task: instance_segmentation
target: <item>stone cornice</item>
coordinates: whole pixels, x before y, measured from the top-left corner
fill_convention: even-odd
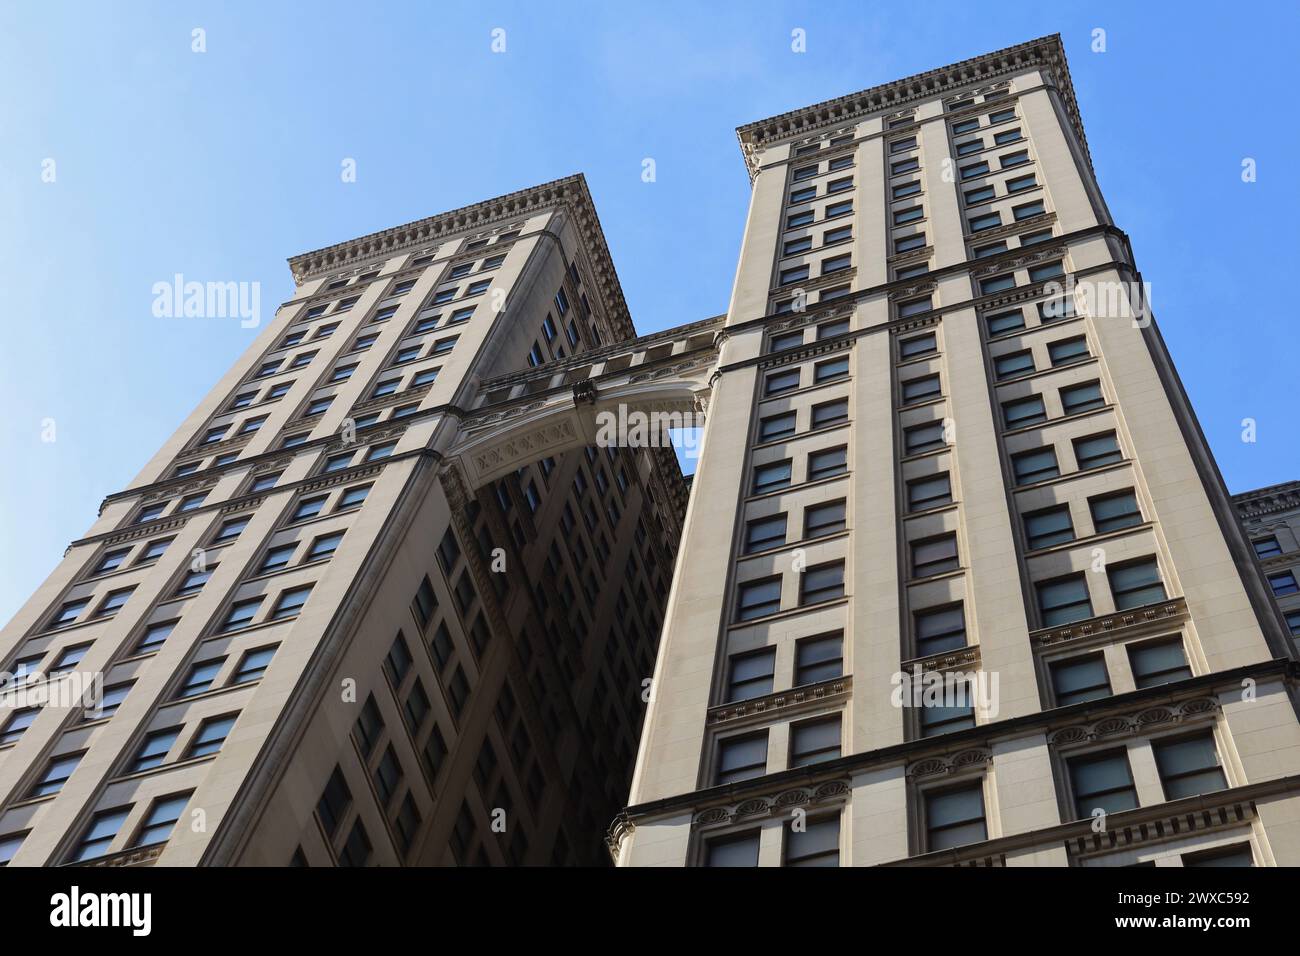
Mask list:
[[[744,156],[752,168],[751,154],[777,142],[854,122],[869,114],[888,111],[895,114],[912,103],[940,96],[948,96],[971,86],[990,85],[1009,74],[1037,68],[1050,72],[1061,97],[1064,109],[1090,163],[1087,145],[1062,43],[1058,33],[1007,48],[744,125],[737,129],[737,136]]]
[[[1232,501],[1241,517],[1247,518],[1292,510],[1300,510],[1300,481],[1291,481],[1233,495]]]
[[[290,258],[289,265],[297,283],[330,271],[354,268],[365,262],[381,260],[433,242],[439,242],[467,232],[498,226],[508,221],[528,217],[543,211],[564,208],[570,212],[589,259],[594,279],[605,304],[611,325],[622,336],[631,338],[635,333],[597,213],[584,177],[580,172],[574,175],[309,252]]]

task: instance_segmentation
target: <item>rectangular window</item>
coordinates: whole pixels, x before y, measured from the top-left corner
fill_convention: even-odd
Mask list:
[[[987,316],[985,321],[990,335],[996,335],[1018,330],[1025,326],[1022,310],[1018,308],[1012,310],[1004,311]]]
[[[943,421],[936,421],[909,427],[904,430],[904,446],[906,454],[911,455],[946,447]]]
[[[807,568],[800,577],[800,605],[805,606],[839,599],[844,596],[844,564],[842,560]]]
[[[961,179],[964,180],[981,176],[989,172],[989,164],[985,161],[980,161],[964,166],[960,168]]]
[[[44,772],[32,785],[22,799],[29,799],[56,794],[60,791],[79,763],[85,752],[54,757],[48,763]]]
[[[1059,477],[1059,470],[1055,450],[1050,447],[1020,453],[1012,457],[1012,465],[1017,485],[1024,485]]]
[[[917,233],[917,234],[902,238],[895,239],[893,246],[895,253],[900,253],[922,248],[926,245],[926,237],[924,233]]]
[[[982,139],[976,139],[957,144],[956,149],[957,156],[965,156],[981,151],[984,147],[984,143]]]
[[[816,197],[817,193],[816,187],[805,187],[791,192],[789,200],[789,204],[797,204],[809,201]]]
[[[1096,810],[1112,813],[1135,808],[1139,805],[1125,750],[1121,749],[1103,753],[1077,757],[1068,761],[1071,786],[1073,793],[1076,819],[1090,819]]]
[[[1039,423],[1047,420],[1047,415],[1041,395],[1033,395],[1028,397],[1002,403],[1002,410],[1005,424],[1008,429],[1020,428]]]
[[[842,641],[841,632],[825,636],[804,639],[796,642],[795,687],[837,678],[843,675]]]
[[[1112,693],[1104,660],[1103,654],[1091,654],[1054,661],[1049,667],[1056,706],[1066,706],[1108,697]]]
[[[889,145],[889,149],[890,153],[897,153],[916,148],[917,144],[917,140],[915,136],[907,137],[892,141]]]
[[[1166,592],[1160,576],[1157,562],[1153,557],[1115,566],[1108,567],[1107,572],[1116,608],[1122,610],[1159,602],[1165,600]]]
[[[851,265],[851,254],[845,254],[829,258],[823,260],[821,266],[821,275],[825,275],[844,270],[849,269]]]
[[[1030,549],[1038,549],[1072,541],[1075,537],[1068,505],[1064,504],[1029,513],[1024,516],[1024,523],[1027,542]]]
[[[932,307],[932,296],[927,296],[898,303],[897,310],[898,317],[903,318],[911,317],[931,311]]]
[[[808,820],[797,828],[790,822],[785,825],[785,846],[783,867],[839,867],[840,817],[836,815],[832,817]]]
[[[765,648],[758,651],[734,655],[730,658],[726,702],[739,702],[767,695],[773,691],[775,659],[775,648]]]
[[[964,621],[964,610],[962,604],[916,612],[914,616],[917,657],[924,657],[965,647],[967,643]]]
[[[1115,433],[1111,432],[1099,435],[1077,439],[1073,443],[1077,463],[1080,470],[1089,470],[1122,461],[1122,454],[1119,449]]]
[[[804,539],[813,539],[837,533],[844,530],[846,526],[845,501],[840,500],[807,507],[804,513]]]
[[[848,417],[848,405],[846,398],[812,406],[811,419],[811,427],[815,429],[846,421]]]
[[[895,210],[892,214],[892,221],[894,226],[899,226],[918,221],[924,218],[924,210],[922,206],[918,205],[903,209]]]
[[[813,765],[839,758],[841,751],[841,721],[839,715],[829,718],[822,718],[792,723],[790,729],[790,746],[789,767],[793,768]]]
[[[904,405],[911,404],[939,396],[941,392],[939,375],[937,373],[901,382],[901,397]]]
[[[832,229],[828,229],[823,233],[822,240],[823,247],[849,241],[852,237],[852,226],[843,226]]]
[[[1193,676],[1185,655],[1181,637],[1174,637],[1129,644],[1127,650],[1136,686],[1140,689],[1189,678]]]
[[[1089,505],[1096,533],[1103,533],[1137,525],[1142,523],[1142,516],[1136,500],[1134,491],[1130,490],[1096,497],[1089,499]]]
[[[181,727],[177,726],[147,734],[137,751],[128,773],[134,773],[154,768],[162,764],[181,731]]]
[[[785,544],[787,516],[783,513],[778,515],[750,520],[746,525],[745,542],[745,553],[753,553]]]
[[[950,533],[943,535],[912,542],[910,546],[912,574],[915,579],[953,571],[960,568],[955,534]]]
[[[764,730],[758,733],[722,739],[719,743],[717,771],[715,781],[716,785],[730,784],[763,776],[766,772],[768,732]]]
[[[736,617],[740,621],[750,620],[780,611],[781,585],[780,575],[773,577],[743,584],[739,588]]]
[[[1014,207],[1012,211],[1014,221],[1020,221],[1034,217],[1043,214],[1045,210],[1044,202],[1041,200],[1040,200]]]
[[[797,389],[800,384],[801,368],[794,368],[777,372],[769,373],[765,380],[764,387],[765,397]]]
[[[995,196],[995,189],[992,185],[975,188],[964,193],[964,199],[967,204],[976,204],[992,200]],[[978,231],[973,224],[972,225],[972,231]]]
[[[828,220],[852,213],[853,209],[853,201],[850,199],[828,204],[825,208],[824,219]]]
[[[792,435],[796,432],[796,413],[792,411],[776,415],[761,418],[759,423],[758,442],[765,442],[772,441]]]
[[[1293,572],[1287,571],[1269,575],[1267,579],[1273,594],[1277,597],[1300,592],[1300,586]]]
[[[982,782],[960,788],[931,791],[925,794],[925,813],[926,851],[935,851],[984,841],[987,837],[984,815],[983,792]]]
[[[1035,368],[1032,352],[1028,349],[1005,354],[995,357],[994,362],[996,377],[1000,380],[1034,372]]]
[[[897,175],[918,170],[920,168],[919,163],[919,159],[915,157],[913,157],[891,163],[891,176]]]
[[[238,716],[231,714],[207,719],[203,722],[185,754],[185,759],[214,754],[219,752]]]
[[[1257,556],[1262,559],[1276,556],[1282,554],[1282,550],[1276,536],[1269,536],[1267,537],[1253,540],[1252,545]]]
[[[1061,389],[1060,393],[1064,414],[1073,414],[1104,406],[1105,402],[1101,390],[1099,381],[1093,381]]]
[[[812,248],[812,238],[809,236],[787,241],[783,244],[782,253],[784,256],[788,256],[806,252]]]
[[[1031,173],[1026,175],[1012,178],[1007,180],[1006,185],[1008,194],[1024,191],[1033,188],[1037,185],[1035,174]],[[1024,242],[1022,238],[1022,246]]]
[[[1052,365],[1056,367],[1081,361],[1090,357],[1086,337],[1079,336],[1071,338],[1052,342],[1048,344],[1048,350]]]
[[[818,384],[848,375],[849,371],[849,359],[847,355],[839,358],[826,360],[815,364],[814,369],[814,383]]]
[[[287,590],[282,593],[270,615],[270,620],[279,620],[297,616],[301,608],[305,603],[312,589],[312,585],[308,585]]]
[[[132,807],[127,806],[96,812],[71,854],[69,862],[80,862],[100,857],[107,854],[121,827],[129,815]]]
[[[979,280],[980,295],[986,295],[1014,288],[1016,284],[1013,272],[1002,275]]]
[[[1152,746],[1166,799],[1173,800],[1212,792],[1227,788],[1226,778],[1219,763],[1212,733],[1204,733],[1189,737],[1154,742]]]
[[[791,478],[791,460],[788,459],[768,464],[755,466],[752,489],[752,494],[762,494],[789,486]]]
[[[909,512],[917,512],[952,503],[950,478],[947,472],[936,475],[912,480],[907,483],[907,503]]]
[[[1056,627],[1092,617],[1093,613],[1084,575],[1080,573],[1037,583],[1036,588],[1039,609],[1044,627]]]
[[[811,453],[808,459],[808,471],[807,480],[812,481],[843,474],[847,472],[847,451],[845,445],[840,447]]]
[[[994,138],[995,145],[1004,145],[1018,141],[1022,138],[1020,128],[997,132]]]
[[[714,838],[707,841],[706,845],[704,865],[708,867],[754,867],[758,866],[759,842],[759,830],[753,830],[739,835]]]
[[[891,193],[892,199],[900,199],[915,195],[920,194],[922,190],[922,186],[920,180],[914,180],[909,182],[896,185],[892,187]]]

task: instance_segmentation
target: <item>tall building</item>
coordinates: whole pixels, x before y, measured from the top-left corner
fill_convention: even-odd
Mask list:
[[[712,385],[705,429],[628,807],[610,829],[610,848],[619,865],[1300,865],[1300,740],[1293,652],[1213,459],[1154,322],[1127,236],[1114,224],[1098,187],[1061,43],[1051,36],[750,124],[738,129],[753,195]]]
[[[1241,521],[1259,561],[1266,583],[1282,614],[1285,628],[1294,641],[1300,639],[1300,482],[1290,482],[1238,494],[1233,497]]]
[[[635,335],[585,182],[575,176],[293,258],[294,296],[128,487],[104,501],[98,519],[0,635],[0,669],[11,675],[0,698],[0,865],[187,865],[608,864],[604,827],[625,802],[642,711],[641,681],[651,670],[685,505],[685,486],[670,449],[601,447],[555,420],[529,431],[536,403],[573,388],[552,378],[623,357],[647,374],[669,361]],[[73,676],[102,674],[101,691],[67,701]]]

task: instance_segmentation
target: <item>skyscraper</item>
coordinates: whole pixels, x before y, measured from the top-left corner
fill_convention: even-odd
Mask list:
[[[128,487],[105,500],[98,519],[0,636],[0,668],[9,673],[0,719],[0,864],[321,865],[608,863],[602,832],[625,799],[641,714],[640,677],[650,672],[686,499],[682,476],[670,449],[596,447],[561,428],[481,448],[484,429],[494,440],[527,420],[539,383],[526,372],[621,349],[634,333],[584,180],[575,176],[296,257],[294,296]],[[86,706],[53,695],[63,682],[80,674],[103,677]]]
[[[752,185],[750,210],[725,328],[629,806],[611,828],[610,847],[619,865],[1196,865],[1300,863],[1296,789],[1300,760],[1292,652],[1150,310],[1143,278],[1099,191],[1061,43],[1051,36],[750,124],[737,131]]]

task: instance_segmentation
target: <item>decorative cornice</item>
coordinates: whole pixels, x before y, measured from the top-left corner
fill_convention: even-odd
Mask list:
[[[711,827],[771,816],[798,807],[846,801],[851,791],[848,779],[836,779],[814,785],[788,788],[747,797],[742,801],[705,808],[694,815],[692,823],[694,827]]]
[[[1048,734],[1048,742],[1057,748],[1089,744],[1102,740],[1121,739],[1146,732],[1154,725],[1190,722],[1216,715],[1221,711],[1219,701],[1213,697],[1199,696],[1182,701],[1154,706],[1126,714],[1113,714],[1091,722],[1072,725]]]
[[[1007,75],[1037,68],[1054,78],[1066,114],[1091,165],[1090,157],[1062,43],[1058,33],[1014,46],[744,125],[737,129],[737,137],[751,174],[758,163],[758,156],[765,147],[799,136],[805,136],[830,126],[843,127],[870,114],[889,111],[896,116],[909,105],[938,96],[954,97],[958,92],[969,94],[979,91],[967,88],[979,85],[990,90],[1003,87],[1002,78]]]
[[[1175,597],[1164,601],[1130,610],[1100,616],[1058,627],[1037,630],[1031,633],[1031,639],[1034,644],[1041,647],[1102,636],[1109,636],[1152,625],[1160,626],[1178,624],[1186,615],[1186,603],[1182,597]]]
[[[1232,500],[1241,518],[1246,519],[1264,515],[1300,509],[1300,481],[1291,481],[1233,495]]]
[[[743,701],[716,706],[708,710],[707,723],[711,725],[733,722],[754,717],[779,717],[787,715],[791,711],[838,701],[846,696],[851,687],[851,677],[844,676]]]
[[[908,765],[906,775],[908,779],[955,774],[973,767],[984,767],[992,762],[992,751],[985,747],[977,747],[955,751],[951,753],[929,757]]]

